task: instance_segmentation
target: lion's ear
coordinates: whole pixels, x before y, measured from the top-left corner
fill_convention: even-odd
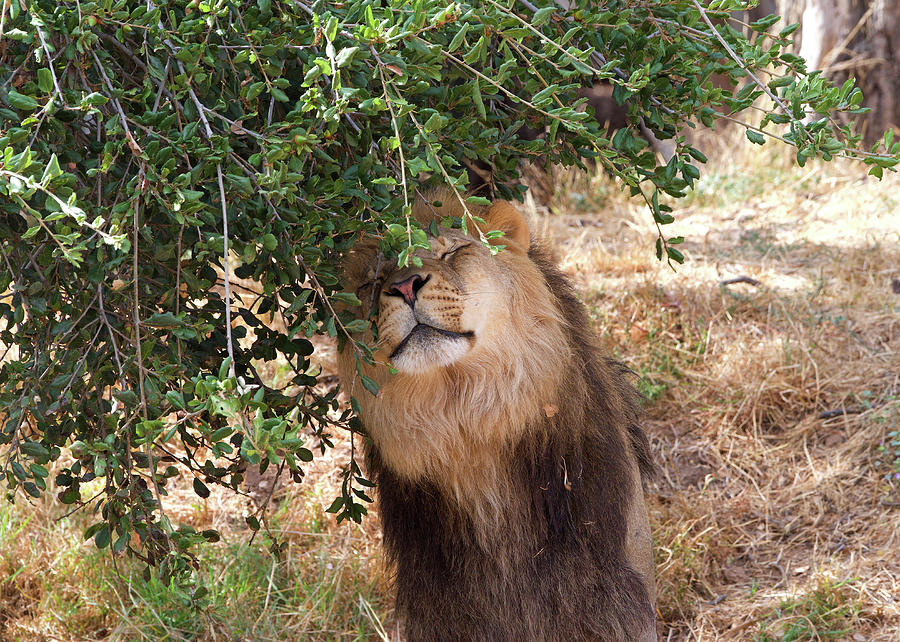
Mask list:
[[[530,246],[530,232],[526,220],[514,205],[506,201],[495,201],[482,216],[486,222],[486,230],[502,230],[506,236],[493,241],[501,244],[505,243],[505,239],[510,239],[527,251]]]

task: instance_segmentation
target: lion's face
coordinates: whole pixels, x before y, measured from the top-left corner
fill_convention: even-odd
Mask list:
[[[388,265],[369,264],[365,280],[357,289],[357,295],[365,306],[377,304],[376,323],[379,334],[379,352],[401,373],[421,373],[451,365],[497,340],[510,325],[512,274],[517,260],[521,260],[521,249],[509,247],[495,257],[483,244],[457,230],[442,230],[441,235],[433,240],[431,252],[420,251],[417,255],[422,261],[421,267]]]

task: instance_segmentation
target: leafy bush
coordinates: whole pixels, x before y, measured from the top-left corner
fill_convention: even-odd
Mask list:
[[[429,239],[407,216],[414,193],[429,180],[466,188],[465,159],[489,162],[502,198],[522,195],[516,182],[518,162],[532,158],[571,166],[591,157],[647,203],[659,233],[657,256],[679,263],[684,258],[662,228],[674,218],[660,195],[681,196],[697,182],[705,155],[677,133],[692,122],[736,118],[756,101],[764,105],[763,121],[746,127],[751,142],[773,135],[797,148],[797,159],[859,157],[877,175],[897,162],[898,147],[887,133],[878,150],[857,150],[859,139],[827,117],[809,120],[807,113],[859,112],[862,96],[851,82],[834,88],[785,49],[796,24],[769,34],[774,17],[753,22],[749,41],[728,17],[745,2],[714,0],[705,10],[693,0],[582,2],[566,11],[549,2],[394,0],[325,1],[115,0],[68,2],[10,0],[0,18],[2,89],[0,259],[0,341],[5,346],[0,374],[0,459],[11,499],[20,491],[35,498],[54,485],[63,504],[97,508],[98,521],[84,533],[100,547],[129,553],[179,579],[192,573],[191,545],[219,536],[170,525],[163,512],[167,481],[186,468],[200,497],[215,483],[238,489],[247,466],[274,467],[300,481],[303,465],[328,447],[334,430],[362,431],[351,411],[339,413],[334,392],[317,392],[311,336],[339,337],[366,360],[371,350],[353,337],[363,325],[336,311],[355,302],[354,294],[340,292],[336,257],[363,234],[381,237],[384,251],[406,263]],[[577,88],[600,81],[610,83],[633,124],[610,137],[578,103]],[[343,492],[330,508],[341,519],[362,519],[369,485],[352,459],[344,472]],[[276,358],[288,362],[293,375],[282,389],[268,387],[256,368]],[[676,138],[675,154],[662,164],[639,133],[641,124],[663,139]],[[97,477],[105,480],[99,495],[85,497],[82,486]],[[522,126],[547,132],[538,141],[519,138]],[[714,73],[733,81],[735,89],[723,89],[709,81]],[[258,530],[262,513],[247,519]]]

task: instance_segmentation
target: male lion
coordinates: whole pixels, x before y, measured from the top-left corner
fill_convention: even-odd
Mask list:
[[[368,467],[377,487],[386,551],[396,568],[397,610],[408,642],[447,640],[511,641],[655,640],[655,591],[649,526],[641,481],[651,470],[648,443],[638,424],[637,394],[626,379],[626,368],[600,354],[584,308],[546,250],[530,236],[526,221],[510,202],[496,202],[487,208],[469,208],[484,219],[483,230],[503,230],[505,249],[495,256],[473,235],[442,227],[429,252],[418,252],[423,266],[399,268],[380,254],[374,241],[360,241],[345,262],[345,285],[363,301],[361,315],[374,314],[378,331],[375,367],[363,367],[381,388],[376,398],[354,383],[356,363],[351,346],[339,355],[339,372],[345,388],[354,391],[368,435]],[[417,203],[412,214],[426,226],[444,216],[463,216],[458,196],[443,191]]]

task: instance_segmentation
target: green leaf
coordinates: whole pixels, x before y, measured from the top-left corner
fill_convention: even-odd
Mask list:
[[[105,96],[97,92],[93,92],[84,97],[81,101],[82,105],[96,107],[104,105],[110,100]]]
[[[346,331],[351,334],[361,334],[366,332],[369,328],[371,324],[368,320],[360,319],[356,319],[343,324]]]
[[[35,477],[47,478],[49,476],[49,472],[45,467],[35,463],[29,464],[29,469]]]
[[[138,396],[134,391],[127,389],[121,390],[113,390],[112,393],[113,397],[120,401],[127,406],[135,406],[138,402]]]
[[[481,93],[479,79],[476,77],[473,84],[473,89],[472,98],[477,112],[482,119],[486,118],[486,112]]]
[[[307,71],[304,77],[302,85],[305,86],[309,86],[318,78],[324,74],[320,66],[316,65],[312,65]]]
[[[77,486],[73,485],[60,492],[57,496],[60,502],[66,505],[70,505],[75,503],[80,500],[80,493]]]
[[[156,313],[141,322],[144,325],[161,328],[174,327],[183,325],[183,322],[180,318],[169,312],[165,312],[161,313]]]
[[[554,93],[558,90],[558,84],[554,84],[547,87],[533,96],[532,101],[533,104],[538,105],[549,102]]]
[[[210,497],[210,492],[208,488],[200,479],[195,477],[192,483],[194,491],[197,495],[204,499]]]
[[[41,179],[41,184],[46,185],[55,178],[63,174],[60,168],[56,154],[55,153],[51,155],[50,160],[46,166]]]
[[[112,551],[117,554],[123,551],[130,539],[130,531],[126,528],[119,536],[115,541],[112,546]]]
[[[272,252],[277,248],[278,242],[276,237],[272,233],[267,233],[262,236],[261,240],[264,248],[268,251]]]
[[[256,99],[262,92],[266,87],[266,83],[263,81],[259,81],[254,83],[253,83],[247,87],[245,96],[246,100],[251,101]],[[314,67],[313,69],[318,69]]]
[[[184,399],[181,393],[177,391],[167,391],[165,395],[166,399],[176,408],[181,410],[185,410],[185,404]]]
[[[555,5],[539,9],[534,14],[531,21],[532,26],[539,27],[546,24],[556,9]]]
[[[366,375],[360,374],[361,382],[364,388],[374,396],[377,396],[379,392],[379,387],[377,383],[372,379]]]
[[[37,70],[38,86],[41,91],[45,93],[51,93],[54,88],[53,80],[51,71],[46,68],[40,68]]]
[[[684,257],[682,253],[678,250],[669,246],[666,251],[669,258],[674,261],[680,264],[684,264]]]
[[[343,68],[351,62],[354,56],[360,49],[358,46],[344,48],[339,52],[335,58],[335,63],[338,68]]]
[[[746,132],[747,139],[751,142],[755,144],[762,145],[765,143],[765,136],[762,134],[756,131],[748,129]]]
[[[36,99],[30,96],[24,95],[14,90],[10,90],[7,95],[7,99],[13,108],[24,111],[34,111],[39,105]]]
[[[773,90],[779,88],[791,85],[795,83],[795,79],[789,75],[784,76],[775,78],[768,83],[768,87]]]
[[[788,36],[792,34],[796,31],[801,27],[801,23],[794,23],[789,25],[780,31],[778,35],[783,38]]]
[[[232,362],[232,358],[230,356],[223,359],[218,372],[218,377],[219,381],[223,381],[228,377]]]
[[[11,468],[15,477],[21,481],[25,481],[28,477],[27,471],[20,463],[16,461],[11,461]]]
[[[765,31],[769,27],[777,23],[781,18],[776,15],[769,15],[765,17],[750,23],[751,30],[760,31]]]
[[[326,24],[324,31],[325,36],[328,41],[331,42],[335,39],[339,25],[338,19],[334,16],[330,16]]]
[[[700,172],[698,168],[690,164],[686,163],[682,165],[682,170],[685,176],[689,177],[693,179],[698,179],[700,176]]]
[[[102,549],[106,548],[110,541],[110,533],[108,524],[103,523],[97,532],[94,539],[96,544],[97,548]]]
[[[332,503],[326,510],[327,513],[336,513],[344,506],[344,501],[343,497],[337,497]]]
[[[225,426],[213,432],[210,436],[210,441],[215,442],[220,440],[234,433],[234,428],[230,426]]]
[[[347,292],[336,292],[331,295],[332,300],[334,300],[350,306],[357,306],[361,305],[361,301],[359,299],[355,294]]]
[[[461,29],[457,31],[447,48],[448,52],[452,53],[458,50],[464,42],[464,39],[468,31],[470,24],[467,22],[463,24]]]
[[[434,132],[439,131],[443,126],[444,120],[438,112],[434,112],[428,119],[424,124],[424,130]]]
[[[201,536],[207,541],[213,543],[218,542],[222,539],[218,530],[212,529],[208,529],[201,532]]]
[[[49,458],[50,454],[49,450],[43,445],[35,441],[25,441],[20,444],[19,449],[24,453],[32,457],[40,459]]]

